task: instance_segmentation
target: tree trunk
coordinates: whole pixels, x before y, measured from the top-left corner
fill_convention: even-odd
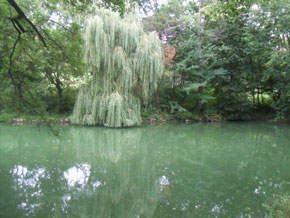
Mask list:
[[[60,78],[56,78],[55,80],[55,84],[58,94],[59,99],[61,102],[63,95],[63,90],[61,86],[62,84],[60,80],[58,79]]]
[[[255,106],[255,89],[253,87],[252,92],[252,97],[253,103]]]
[[[22,107],[23,103],[23,93],[22,84],[20,81],[17,85],[17,94],[19,102],[19,106]]]
[[[288,32],[287,38],[288,46],[288,50],[290,50],[290,34]]]
[[[257,103],[259,108],[261,106],[260,101],[260,90],[258,86],[257,89]]]
[[[156,91],[154,93],[153,100],[154,110],[155,112],[159,112],[160,106],[159,90],[159,86]]]

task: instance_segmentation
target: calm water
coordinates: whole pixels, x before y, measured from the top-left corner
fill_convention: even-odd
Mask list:
[[[14,218],[23,217],[67,217],[71,218],[96,217],[140,218],[145,217],[163,218],[176,217],[249,217],[265,217],[265,210],[263,204],[271,201],[281,195],[290,195],[290,124],[252,123],[218,123],[214,124],[198,123],[196,124],[169,124],[126,129],[118,129],[60,126],[60,137],[55,137],[47,128],[27,125],[21,126],[0,125],[0,217]]]

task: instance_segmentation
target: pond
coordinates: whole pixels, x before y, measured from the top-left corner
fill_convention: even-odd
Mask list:
[[[176,124],[148,125],[136,128],[120,129],[111,129],[96,127],[59,126],[60,134],[57,138],[47,128],[30,125],[15,126],[0,124],[0,217],[77,217],[114,217],[123,218],[152,217],[156,218],[187,217],[265,217],[265,205],[281,196],[290,195],[290,124],[256,123],[194,123],[192,124]]]

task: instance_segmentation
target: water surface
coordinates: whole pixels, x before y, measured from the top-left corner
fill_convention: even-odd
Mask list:
[[[60,137],[55,137],[47,128],[28,125],[18,126],[0,125],[0,217],[77,217],[116,217],[121,218],[152,217],[156,218],[185,217],[264,217],[266,212],[263,205],[282,195],[290,195],[290,124],[250,123],[195,123],[193,124],[179,124],[149,125],[138,128],[120,129],[110,129],[95,127],[60,126]]]

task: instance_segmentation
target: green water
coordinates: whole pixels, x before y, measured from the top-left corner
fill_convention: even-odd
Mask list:
[[[19,126],[0,125],[0,217],[14,218],[23,217],[77,217],[115,217],[122,218],[153,217],[157,218],[180,217],[264,217],[267,211],[263,205],[282,195],[290,196],[290,124],[252,123],[217,123],[213,124],[197,123],[195,124],[169,124],[126,129],[118,129],[60,126],[60,137],[55,137],[47,128],[27,125]]]

